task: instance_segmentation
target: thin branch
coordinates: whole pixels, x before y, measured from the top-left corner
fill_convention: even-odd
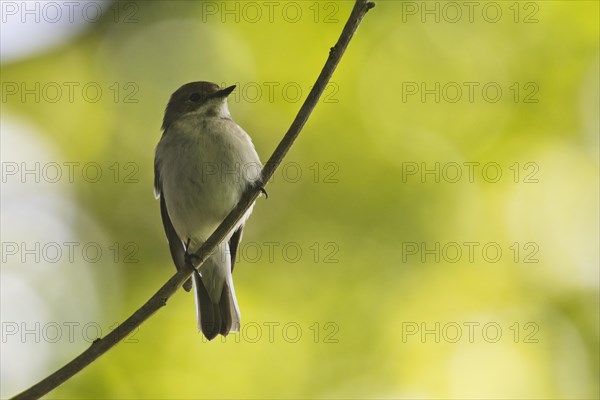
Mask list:
[[[21,399],[37,399],[59,386],[91,363],[131,333],[159,309],[166,305],[167,301],[190,276],[192,272],[180,270],[175,274],[143,305],[121,324],[103,338],[95,340],[89,348],[55,372],[13,398],[14,400]],[[356,0],[352,11],[335,46],[331,48],[329,56],[321,72],[309,94],[287,132],[264,167],[261,176],[262,182],[267,183],[273,175],[304,126],[316,105],[361,21],[366,14],[375,4],[366,0]],[[237,205],[229,214],[215,231],[196,253],[197,259],[197,267],[204,263],[231,231],[260,194],[260,188],[252,188],[245,192]]]

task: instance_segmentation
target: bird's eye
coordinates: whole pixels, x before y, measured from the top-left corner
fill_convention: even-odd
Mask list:
[[[201,98],[201,95],[197,93],[194,93],[190,95],[189,99],[194,102],[198,102]]]

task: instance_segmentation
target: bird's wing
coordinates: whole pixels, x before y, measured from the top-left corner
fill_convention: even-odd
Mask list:
[[[161,188],[159,165],[159,164],[155,157],[154,170],[154,195],[157,200],[160,196],[162,191]]]
[[[183,243],[178,236],[173,226],[168,213],[165,196],[162,190],[162,185],[160,180],[159,167],[158,163],[155,162],[155,171],[154,188],[155,196],[160,197],[160,208],[164,231],[167,237],[172,258],[177,270],[181,270],[182,268],[186,268],[185,261],[185,249]],[[183,286],[186,291],[191,290],[191,280],[188,279]]]
[[[229,247],[231,259],[231,267],[232,273],[234,268],[238,246],[241,240],[243,228],[243,225],[240,225],[238,229],[234,232],[229,241]]]

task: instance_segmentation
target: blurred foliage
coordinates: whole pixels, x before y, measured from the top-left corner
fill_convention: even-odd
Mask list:
[[[445,7],[445,2],[378,1],[377,7],[368,14],[343,59],[327,91],[280,170],[268,187],[269,200],[259,199],[245,233],[243,251],[233,277],[242,314],[243,334],[207,343],[196,331],[192,296],[181,291],[131,337],[51,394],[49,398],[358,398],[383,397],[466,398],[597,398],[599,394],[598,257],[598,88],[599,54],[598,1],[515,2],[521,13],[515,23],[512,2],[498,2],[504,14],[498,23],[487,22],[480,12],[487,3],[480,3],[470,23],[466,14],[457,22],[409,13],[410,7]],[[60,216],[80,242],[137,243],[136,263],[103,262],[48,270],[40,282],[21,265],[2,264],[4,291],[8,271],[39,297],[33,300],[17,290],[19,304],[36,301],[45,306],[45,321],[95,321],[106,329],[131,314],[174,272],[152,190],[153,158],[167,97],[183,83],[199,80],[238,85],[237,96],[229,103],[234,119],[249,132],[265,162],[302,104],[291,100],[295,86],[306,96],[347,18],[353,2],[294,2],[304,14],[298,23],[288,23],[281,12],[287,3],[278,3],[270,23],[266,5],[256,1],[264,16],[254,23],[246,2],[139,1],[114,5],[122,14],[109,13],[65,44],[2,66],[2,82],[59,82],[98,83],[104,92],[99,102],[83,101],[79,89],[73,102],[24,101],[15,95],[2,102],[2,118],[24,121],[38,130],[37,146],[52,152],[49,161],[99,163],[106,175],[96,184],[79,179],[53,188],[70,201]],[[3,361],[3,397],[25,388],[83,350],[88,344],[79,337],[72,343],[65,340],[45,347],[42,366],[10,383],[4,371],[15,359]],[[451,243],[480,242],[471,263],[464,247],[458,262],[408,252],[407,243],[425,243],[428,249]],[[459,182],[407,174],[407,167],[462,165],[463,177]],[[412,84],[433,88],[455,82],[463,91],[460,101],[450,102],[452,84],[437,103],[432,95],[407,95]],[[29,147],[6,148],[8,131],[2,129],[3,160],[19,161],[31,156]],[[498,243],[504,252],[498,262],[485,261],[480,252],[485,243]],[[56,235],[28,218],[21,228],[51,242]],[[504,175],[495,183],[482,179],[482,165],[499,164]],[[498,102],[485,101],[481,88],[490,81],[503,89]],[[487,340],[481,328],[490,322],[502,328],[499,341]],[[72,271],[84,272],[90,282],[82,290]],[[14,227],[3,224],[3,241],[15,240]],[[480,163],[471,183],[463,163]],[[407,335],[409,329],[422,326],[439,333]],[[535,182],[526,183],[527,163],[536,166]],[[473,101],[468,101],[466,82],[477,82]],[[534,243],[536,264],[522,262],[533,248],[524,245]],[[108,167],[117,163],[121,175],[116,184]],[[46,197],[50,189],[37,185],[35,198]],[[241,10],[239,15],[221,15],[223,6]],[[536,8],[536,23],[524,23],[524,17]],[[123,182],[134,164],[136,182]],[[462,337],[453,344],[454,327],[462,328]],[[516,242],[521,252],[516,263],[511,245]],[[87,316],[70,310],[86,304]],[[477,324],[471,341],[466,323]],[[133,9],[135,22],[122,22]],[[286,95],[281,91],[286,82],[294,84]],[[274,97],[269,100],[268,83],[274,84]],[[3,219],[9,213],[3,192]],[[535,90],[535,103],[523,102]],[[252,93],[257,86],[263,93],[257,100]],[[111,85],[119,87],[116,103]]]

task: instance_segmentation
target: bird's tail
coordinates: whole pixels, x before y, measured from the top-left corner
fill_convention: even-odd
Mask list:
[[[225,336],[230,332],[238,332],[240,325],[240,315],[230,273],[224,281],[220,297],[219,302],[213,302],[205,285],[199,273],[193,273],[193,280],[195,292],[196,310],[198,329],[202,331],[205,337],[210,341],[219,334]]]

